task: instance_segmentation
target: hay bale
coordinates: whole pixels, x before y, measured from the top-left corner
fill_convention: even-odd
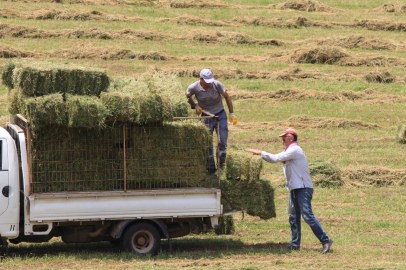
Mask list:
[[[2,71],[2,75],[1,76],[2,82],[7,88],[12,89],[14,88],[13,81],[13,72],[15,68],[15,64],[11,61],[8,61]]]
[[[100,96],[102,101],[111,112],[111,118],[116,121],[130,122],[138,124],[147,124],[157,122],[169,121],[176,117],[183,117],[188,115],[188,105],[183,93],[182,86],[173,74],[165,75],[161,73],[156,73],[152,74],[143,74],[137,79],[132,79],[118,83],[109,93],[104,93]]]
[[[23,115],[30,121],[31,127],[33,129],[37,129],[49,125],[66,125],[67,121],[66,114],[65,105],[62,94],[58,93],[39,97],[31,98],[26,99],[21,102],[22,110]]]
[[[19,88],[25,96],[40,96],[55,93],[67,93],[81,95],[91,95],[100,96],[101,92],[106,91],[109,86],[110,82],[109,78],[104,71],[97,69],[93,69],[66,64],[52,64],[32,62],[19,62],[14,69],[13,78],[13,84],[15,88]]]
[[[369,82],[388,83],[392,83],[394,82],[396,78],[393,76],[387,71],[376,71],[372,72],[368,73],[370,74],[365,75],[365,79]]]
[[[105,121],[109,113],[108,109],[104,105],[97,97],[83,96],[66,94],[66,108],[68,120],[68,126],[76,128],[100,128],[105,126]]]
[[[275,217],[276,213],[274,201],[274,190],[268,181],[258,179],[254,181],[239,181],[234,179],[221,180],[222,192],[222,203],[225,211],[236,210],[241,210],[245,211],[250,215],[257,216],[263,219],[269,219]]]
[[[396,135],[396,141],[403,144],[406,144],[406,124],[399,124],[398,129]]]
[[[314,185],[323,187],[336,188],[343,184],[341,177],[340,170],[331,162],[327,160],[316,160],[316,161],[309,163],[310,174]]]
[[[229,148],[227,152],[226,167],[226,177],[229,179],[243,180],[248,181],[252,180],[254,181],[259,179],[262,168],[262,157],[253,155],[245,151]]]
[[[16,89],[12,89],[9,93],[8,98],[8,110],[10,114],[14,115],[18,114],[22,112],[22,101],[21,92]]]

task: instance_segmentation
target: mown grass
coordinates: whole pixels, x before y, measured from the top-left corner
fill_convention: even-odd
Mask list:
[[[167,253],[170,245],[164,240],[161,254],[156,257],[143,257],[125,253],[109,243],[65,245],[58,239],[50,243],[11,245],[9,257],[4,258],[0,268],[19,269],[132,269],[204,269],[208,268],[223,269],[405,269],[406,237],[404,233],[406,212],[405,186],[388,186],[384,187],[366,186],[357,188],[346,185],[337,189],[315,188],[314,211],[327,232],[334,240],[332,252],[326,255],[319,254],[321,247],[307,225],[303,224],[303,244],[301,252],[287,252],[283,249],[290,241],[290,230],[286,216],[287,193],[280,164],[265,164],[263,178],[270,181],[276,189],[277,218],[267,221],[235,214],[236,234],[228,236],[217,236],[213,234],[195,235],[173,240],[174,253]],[[2,37],[1,43],[11,45],[18,49],[43,52],[88,46],[118,49],[129,49],[136,52],[159,51],[180,59],[163,61],[127,59],[115,60],[89,59],[47,59],[56,62],[60,61],[105,68],[110,76],[117,78],[139,75],[151,68],[197,70],[206,67],[228,71],[234,70],[256,73],[264,71],[275,72],[295,67],[307,72],[325,73],[327,78],[294,80],[220,78],[226,89],[236,93],[241,91],[263,93],[289,88],[338,93],[345,91],[359,92],[368,89],[401,97],[406,95],[405,66],[346,66],[267,61],[257,62],[226,61],[213,59],[200,60],[200,57],[246,55],[262,56],[271,53],[307,48],[314,45],[261,46],[257,45],[200,42],[191,40],[148,40],[136,38],[107,40],[91,38],[69,39],[65,38],[39,39],[34,38]],[[254,98],[233,100],[239,123],[230,127],[229,144],[266,150],[273,153],[282,151],[283,147],[278,136],[287,126],[275,122],[285,121],[294,115],[355,120],[379,125],[371,128],[356,126],[335,127],[331,126],[317,128],[309,126],[296,127],[299,133],[299,141],[310,162],[321,159],[329,159],[342,170],[355,166],[376,166],[392,170],[405,169],[406,145],[395,142],[395,134],[398,124],[405,123],[406,104],[400,102],[336,101],[323,101],[318,99],[288,100]],[[286,28],[240,24],[221,27],[210,27],[202,25],[184,25],[171,22],[157,22],[162,18],[174,18],[184,15],[200,17],[209,20],[229,20],[240,16],[290,19],[300,16],[315,20],[329,22],[350,22],[357,19],[406,21],[404,13],[390,13],[370,10],[389,2],[385,0],[363,1],[344,1],[322,0],[323,4],[345,10],[338,13],[267,9],[210,9],[192,8],[184,9],[145,7],[122,5],[75,5],[24,1],[0,1],[0,8],[31,12],[36,10],[69,9],[88,12],[96,10],[109,14],[144,18],[142,22],[98,21],[28,20],[16,18],[0,18],[0,22],[46,30],[76,29],[89,30],[97,27],[109,31],[127,29],[149,31],[181,37],[191,37],[194,31],[213,33],[217,31],[229,31],[243,33],[259,39],[278,39],[288,41],[314,40],[360,34],[368,38],[388,39],[398,43],[404,43],[404,31],[374,31],[360,28],[338,27],[310,27]],[[400,79],[395,83],[384,84],[367,82],[364,76],[370,72],[386,70]],[[352,54],[362,56],[377,55],[405,58],[403,50],[344,49]],[[280,0],[224,0],[221,2],[236,5],[266,5],[284,2]],[[7,120],[6,89],[0,85],[0,119],[2,126]],[[198,78],[181,76],[182,92]],[[0,66],[4,66],[8,59],[0,59]],[[345,75],[355,75],[347,80]],[[188,56],[190,60],[178,60]]]

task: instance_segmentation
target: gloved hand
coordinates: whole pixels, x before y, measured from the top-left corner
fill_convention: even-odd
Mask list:
[[[196,108],[196,113],[197,115],[201,115],[202,113],[202,108],[198,106]]]
[[[234,113],[230,113],[229,116],[229,122],[232,123],[234,124],[232,125],[236,125],[237,123],[237,118]]]

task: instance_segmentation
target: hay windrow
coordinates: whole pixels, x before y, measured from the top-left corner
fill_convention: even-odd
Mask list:
[[[341,175],[346,185],[357,186],[397,186],[406,184],[406,170],[402,169],[391,169],[383,167],[375,166],[349,166],[341,169]]]
[[[276,91],[267,92],[261,93],[263,92],[229,91],[229,95],[234,99],[274,99],[292,101],[296,100],[317,99],[325,101],[329,101],[346,102],[350,101],[357,102],[363,102],[375,104],[390,103],[406,102],[406,95],[397,95],[380,92],[369,89],[364,90],[359,92],[348,90],[337,92],[322,92],[314,90],[301,89],[297,88],[289,88],[285,89],[280,89]]]
[[[170,3],[170,7],[173,8],[230,8],[230,5],[222,3],[216,2],[212,2],[194,1],[188,2],[184,1],[180,2],[175,1],[171,1]]]
[[[406,13],[406,4],[401,3],[397,2],[388,2],[381,6],[374,9],[372,9],[378,11],[391,12]]]
[[[283,9],[292,9],[301,11],[314,12],[336,12],[341,11],[338,9],[329,7],[329,6],[323,4],[318,1],[312,0],[288,0],[288,1],[275,5],[276,8]]]
[[[345,57],[349,57],[351,55],[340,47],[332,46],[321,46],[316,48],[308,49],[299,49],[294,51],[291,56],[291,60],[298,63],[322,64],[335,64],[340,60]]]
[[[406,144],[406,124],[399,124],[396,135],[396,141],[403,144]]]
[[[396,79],[395,77],[391,75],[388,71],[373,71],[375,72],[371,72],[366,75],[365,74],[365,79],[369,82],[387,83],[391,83],[395,81]]]
[[[193,25],[216,26],[233,26],[232,24],[222,21],[214,21],[203,19],[199,17],[191,16],[179,16],[181,17],[159,19],[158,21],[161,22],[172,22],[180,24]]]
[[[26,12],[4,9],[0,9],[0,16],[6,18],[19,18],[23,19],[44,20],[76,20],[83,21],[94,20],[101,21],[99,20],[111,21],[134,22],[142,21],[143,19],[139,17],[128,17],[120,15],[111,15],[95,10],[88,12],[82,12],[71,9],[62,10],[57,10],[53,9],[49,10],[38,10],[34,12]]]
[[[328,160],[317,160],[309,163],[309,168],[313,184],[316,186],[326,187],[333,188],[337,188],[343,184],[340,171],[335,164]]]

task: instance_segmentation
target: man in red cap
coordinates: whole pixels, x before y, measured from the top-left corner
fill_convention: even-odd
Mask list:
[[[291,250],[300,250],[301,236],[301,214],[305,221],[311,228],[316,237],[319,239],[323,247],[322,252],[327,254],[333,242],[327,235],[318,221],[313,214],[311,203],[313,192],[313,186],[308,165],[307,159],[302,149],[297,143],[298,133],[293,129],[287,129],[278,137],[282,137],[283,145],[286,147],[284,151],[278,154],[273,154],[263,151],[255,149],[247,149],[245,150],[257,155],[261,155],[263,159],[271,163],[282,162],[284,172],[286,179],[286,185],[289,192],[288,216],[292,234],[292,239],[288,249]]]

